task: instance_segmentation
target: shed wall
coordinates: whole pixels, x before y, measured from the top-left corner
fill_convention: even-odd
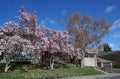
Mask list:
[[[84,66],[90,66],[97,67],[97,63],[96,65],[97,62],[95,57],[91,58],[84,58]]]

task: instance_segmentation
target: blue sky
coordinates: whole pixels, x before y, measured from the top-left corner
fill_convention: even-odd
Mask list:
[[[15,20],[14,17],[17,16],[18,16],[18,12],[21,6],[24,5],[27,11],[31,13],[35,11],[37,12],[38,20],[38,24],[43,25],[45,25],[51,28],[59,30],[63,30],[66,28],[63,26],[58,26],[58,21],[56,21],[56,18],[63,18],[67,15],[68,15],[72,14],[76,12],[80,12],[81,15],[86,15],[86,14],[90,16],[91,18],[95,19],[99,19],[101,17],[105,17],[106,20],[109,25],[110,23],[111,27],[110,32],[107,34],[103,40],[104,43],[109,43],[113,50],[120,50],[120,0],[0,0],[0,26],[1,26],[6,22],[11,20]]]

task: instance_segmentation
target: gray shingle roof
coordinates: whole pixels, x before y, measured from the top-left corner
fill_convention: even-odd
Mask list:
[[[111,63],[113,61],[105,60],[107,59],[97,58],[97,62],[106,63]]]

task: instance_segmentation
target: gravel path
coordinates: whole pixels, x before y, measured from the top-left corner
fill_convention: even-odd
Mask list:
[[[107,74],[97,75],[85,76],[72,77],[62,78],[60,79],[120,79],[120,73],[105,73]]]

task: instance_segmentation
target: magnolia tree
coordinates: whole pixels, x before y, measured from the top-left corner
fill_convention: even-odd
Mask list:
[[[54,54],[57,53],[64,53],[68,55],[68,57],[73,58],[80,59],[81,55],[80,50],[79,48],[75,48],[72,43],[71,38],[72,38],[67,31],[58,31],[54,30],[44,27],[38,26],[36,22],[37,22],[37,17],[35,13],[31,14],[26,12],[24,8],[21,8],[20,12],[20,16],[16,18],[19,20],[19,23],[13,22],[15,21],[10,21],[6,23],[1,27],[0,32],[0,48],[3,54],[6,65],[5,70],[6,73],[9,68],[11,67],[9,65],[12,59],[13,61],[16,55],[20,55],[23,51],[27,53],[35,53],[37,58],[39,53],[39,56],[42,52],[47,51],[48,51],[50,55],[49,64],[50,62],[50,67],[53,71],[54,59]]]
[[[27,51],[32,52],[33,47],[34,48],[31,44],[31,42],[27,41],[29,40],[24,39],[17,35],[15,35],[10,37],[6,36],[4,38],[0,39],[0,44],[1,50],[3,53],[3,59],[6,64],[5,69],[4,71],[7,72],[7,71],[11,66],[10,67],[10,62],[13,61],[17,53],[18,54],[19,54],[23,51]]]
[[[51,56],[50,59],[50,65],[51,69],[53,69],[54,61],[54,53],[63,53],[67,54],[70,58],[73,58],[75,55],[77,59],[80,59],[80,49],[78,53],[76,50],[70,42],[71,42],[70,39],[71,37],[67,31],[62,32],[62,31],[48,30],[48,34],[49,44],[47,52],[48,51],[49,51],[51,55],[49,56]],[[78,51],[78,48],[77,49]]]

